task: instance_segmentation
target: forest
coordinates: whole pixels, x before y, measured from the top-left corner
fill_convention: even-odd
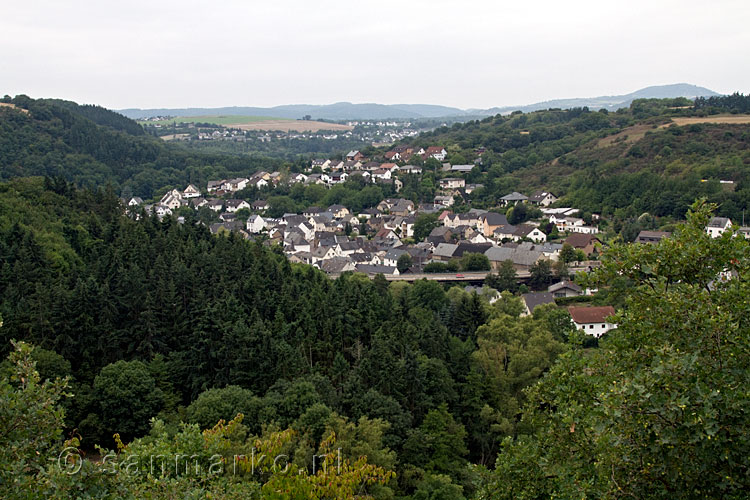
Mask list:
[[[87,105],[82,106],[68,101],[37,99],[20,96],[13,98],[6,96],[0,102],[12,104],[28,113],[0,107],[0,179],[34,176],[62,177],[81,186],[93,187],[111,185],[115,191],[125,197],[136,196],[149,199],[165,191],[167,187],[176,186],[183,188],[189,183],[205,186],[208,180],[249,174],[262,169],[273,171],[281,167],[282,161],[261,156],[249,155],[206,154],[177,148],[145,133],[137,123],[118,114],[100,107]]]
[[[624,494],[650,498],[701,497],[743,498],[748,486],[747,390],[748,306],[746,299],[750,246],[744,238],[711,238],[702,230],[716,206],[696,202],[686,224],[660,245],[614,245],[588,284],[623,295],[617,328],[597,344],[585,343],[564,309],[547,305],[522,318],[520,301],[506,291],[495,305],[458,287],[446,289],[434,282],[393,283],[348,273],[333,281],[310,266],[290,265],[277,250],[230,236],[213,236],[196,221],[123,216],[111,191],[80,189],[61,181],[21,179],[0,185],[2,347],[9,360],[2,365],[0,427],[2,495],[11,499],[23,485],[38,485],[39,495],[64,498],[77,491],[96,498],[195,496],[277,498],[475,498],[618,497]],[[299,474],[283,474],[268,464],[256,468],[242,461],[239,474],[221,466],[255,451],[284,456]],[[132,473],[154,456],[191,456],[189,464],[150,475]],[[93,459],[70,458],[50,464],[63,442]],[[316,471],[316,460],[344,465]],[[736,278],[716,283],[719,272],[728,272]]]

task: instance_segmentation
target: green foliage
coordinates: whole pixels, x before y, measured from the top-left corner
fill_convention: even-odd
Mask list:
[[[98,401],[102,423],[107,430],[131,437],[143,434],[148,428],[150,419],[157,414],[163,404],[163,394],[157,387],[146,365],[139,361],[128,362],[121,360],[104,367],[96,377],[93,385],[95,396]]]
[[[491,268],[489,260],[486,255],[479,253],[472,253],[468,252],[461,257],[459,265],[462,271],[489,271]]]
[[[398,257],[397,264],[397,268],[400,273],[402,273],[409,269],[413,264],[413,260],[410,254],[405,253]]]
[[[0,454],[0,495],[4,498],[22,498],[27,492],[36,490],[37,476],[43,475],[49,462],[48,457],[57,455],[56,447],[61,441],[64,413],[57,403],[66,395],[67,379],[42,380],[35,368],[32,347],[24,342],[13,342],[14,351],[8,357],[13,370],[9,376],[3,375],[0,381],[0,446],[3,450]]]
[[[642,498],[744,498],[747,492],[750,443],[747,436],[748,382],[748,333],[747,276],[750,253],[748,242],[728,232],[713,240],[703,230],[714,207],[697,204],[689,216],[687,225],[657,245],[617,245],[604,255],[594,280],[599,286],[609,286],[623,278],[631,281],[625,308],[617,320],[619,326],[593,351],[576,349],[561,358],[539,385],[530,390],[518,440],[506,439],[491,481],[484,486],[484,494],[496,498],[583,497],[611,498],[627,496]],[[725,271],[734,274],[730,280],[716,279]]]
[[[420,214],[416,219],[414,226],[414,237],[417,243],[423,241],[431,232],[434,228],[438,227],[438,214]]]
[[[501,262],[496,273],[488,275],[485,281],[486,285],[499,291],[506,291],[514,292],[518,286],[515,267],[511,260],[508,260]]]
[[[113,185],[117,188],[126,188],[133,194],[149,199],[168,187],[184,187],[190,182],[203,186],[210,179],[249,174],[261,169],[278,170],[281,162],[264,158],[192,153],[171,147],[160,140],[146,135],[138,124],[118,114],[96,106],[80,106],[72,102],[56,100],[34,100],[24,96],[18,96],[10,102],[30,113],[2,108],[0,123],[0,180],[23,176],[37,176],[60,177],[80,185],[97,186]]]
[[[240,413],[246,416],[256,414],[257,410],[253,411],[260,403],[250,390],[235,385],[231,385],[221,389],[210,389],[200,394],[188,407],[186,411],[186,420],[191,423],[196,423],[202,428],[212,427],[220,420],[230,421]]]

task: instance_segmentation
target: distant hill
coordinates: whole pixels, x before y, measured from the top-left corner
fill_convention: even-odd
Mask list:
[[[111,185],[117,189],[127,188],[133,194],[148,199],[158,190],[170,186],[179,187],[191,182],[202,185],[209,179],[253,172],[260,169],[273,170],[279,168],[281,161],[251,156],[234,156],[185,151],[146,134],[139,124],[119,114],[98,106],[81,105],[68,101],[49,99],[34,100],[26,96],[17,96],[0,108],[0,181],[18,177],[40,176],[61,177],[80,185],[91,186]]]
[[[509,106],[492,108],[488,110],[469,110],[473,113],[487,115],[503,114],[519,110],[525,112],[531,112],[540,110],[557,108],[564,109],[569,109],[577,107],[587,107],[593,110],[604,109],[612,111],[622,108],[629,107],[633,100],[644,98],[671,98],[682,97],[691,98],[716,96],[721,95],[707,88],[684,83],[647,87],[625,95],[604,96],[589,98],[558,99],[520,106]]]
[[[300,119],[306,115],[310,115],[312,119],[325,120],[358,120],[411,119],[452,117],[461,116],[471,119],[477,117],[508,113],[517,110],[528,112],[544,109],[555,108],[569,109],[576,107],[584,107],[613,110],[628,107],[634,99],[643,98],[706,97],[720,95],[704,87],[681,83],[677,84],[647,87],[625,95],[607,96],[588,98],[561,99],[520,106],[511,106],[464,110],[458,108],[425,104],[398,104],[388,105],[373,103],[356,104],[347,102],[341,102],[325,105],[310,105],[306,104],[284,105],[267,108],[260,107],[187,108],[169,109],[171,108],[143,109],[134,108],[119,110],[123,115],[133,119],[148,118],[158,116],[185,116],[230,115],[261,116],[280,118]]]
[[[275,118],[300,119],[309,114],[313,120],[345,120],[368,119],[378,120],[393,119],[406,119],[429,118],[460,115],[466,114],[463,110],[442,106],[417,104],[387,105],[371,103],[356,104],[344,102],[325,105],[285,105],[268,108],[254,107],[194,108],[170,109],[166,108],[158,109],[126,109],[118,111],[128,117],[134,119],[146,118],[158,116],[193,116],[216,115],[230,115],[263,116]]]

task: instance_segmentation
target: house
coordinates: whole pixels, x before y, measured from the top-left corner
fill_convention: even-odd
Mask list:
[[[183,201],[182,194],[179,190],[175,189],[167,192],[161,199],[159,203],[170,208],[172,210],[174,210],[185,204]]]
[[[143,204],[143,199],[139,197],[132,197],[128,202],[128,206],[138,206]]]
[[[329,177],[328,184],[330,185],[342,183],[346,181],[346,180],[349,176],[349,174],[345,172],[333,172]]]
[[[293,184],[296,183],[305,183],[308,177],[307,175],[301,173],[297,173],[297,174],[292,175],[289,180],[289,182]]]
[[[531,315],[536,307],[546,304],[555,304],[554,296],[549,292],[530,292],[522,295],[522,299],[525,309],[524,313],[522,313],[522,316],[526,316]]]
[[[439,243],[433,251],[432,257],[432,261],[446,262],[451,260],[454,256],[454,254],[458,248],[458,244],[444,243]]]
[[[323,170],[330,164],[330,160],[324,159],[312,159],[310,168],[313,169],[317,167]]]
[[[390,210],[392,214],[402,216],[406,216],[414,212],[415,207],[413,202],[410,200],[401,199],[396,205],[392,206]]]
[[[447,151],[443,147],[437,146],[431,146],[427,148],[424,154],[427,158],[432,157],[439,161],[444,161],[447,155]]]
[[[245,208],[250,209],[251,205],[247,201],[243,200],[235,199],[226,200],[225,206],[225,210],[232,213]]]
[[[349,210],[344,206],[339,204],[335,204],[328,207],[328,211],[332,213],[335,218],[343,218],[350,214]]]
[[[227,191],[234,192],[239,191],[244,189],[249,185],[250,179],[242,177],[226,180],[222,185],[222,189]],[[261,187],[260,185],[256,187]],[[267,185],[267,182],[264,183]]]
[[[648,244],[655,244],[659,243],[662,239],[671,237],[671,232],[659,231],[641,231],[636,238],[635,243]]]
[[[190,198],[196,198],[201,196],[201,191],[193,184],[189,184],[186,188],[182,193],[182,197],[187,199]]]
[[[520,250],[516,248],[492,246],[483,253],[488,257],[493,270],[497,270],[504,261],[509,260],[513,262],[514,268],[518,271],[527,271],[536,263],[540,260],[544,259],[543,253],[535,250]]]
[[[444,178],[440,180],[439,184],[442,189],[459,189],[465,187],[465,179],[459,178]]]
[[[397,266],[398,259],[403,255],[408,253],[406,249],[396,248],[392,248],[383,256],[383,265],[388,266]]]
[[[217,181],[208,181],[207,186],[207,190],[210,194],[211,193],[220,189],[223,184],[224,184],[225,180],[219,180]]]
[[[574,233],[565,239],[564,243],[568,243],[576,249],[581,250],[588,256],[597,251],[596,245],[601,245],[601,241],[596,237],[590,234]]]
[[[478,183],[474,183],[472,184],[466,184],[465,189],[464,189],[466,194],[470,194],[476,190],[482,188],[484,188],[484,184]]]
[[[516,240],[515,235],[517,227],[510,224],[505,224],[496,227],[492,234],[493,238],[499,241],[506,240]]]
[[[264,219],[258,215],[251,215],[248,219],[246,223],[246,229],[251,233],[255,234],[259,233],[266,228],[266,223]]]
[[[391,178],[391,172],[392,171],[381,168],[378,169],[372,172],[372,177],[374,182],[377,179],[386,180],[390,180]]]
[[[397,151],[389,151],[384,154],[384,158],[392,162],[399,161],[401,158],[401,154]]]
[[[515,191],[511,193],[500,198],[502,206],[509,206],[518,204],[520,202],[522,203],[527,201],[528,197]]]
[[[581,287],[570,281],[563,281],[553,284],[548,287],[548,292],[552,294],[556,298],[579,296],[583,294]]]
[[[318,263],[321,270],[329,274],[337,274],[348,271],[355,271],[355,264],[349,257],[335,257]]]
[[[535,191],[528,200],[532,205],[547,207],[555,202],[558,198],[550,192],[542,191]]]
[[[444,195],[439,195],[434,197],[434,204],[443,206],[448,207],[453,205],[454,203],[454,198],[452,195],[442,196]]]
[[[399,172],[406,174],[421,174],[423,170],[422,167],[417,166],[413,165],[405,165],[401,167],[399,167]]]
[[[237,184],[239,189],[244,189],[244,187],[239,187],[243,185],[243,183],[246,188],[248,185],[252,185],[259,189],[263,187],[268,186],[269,182],[265,175],[271,175],[264,172],[255,173],[251,178],[246,180],[248,182],[242,182],[241,178]],[[238,189],[233,189],[231,190],[235,191]]]
[[[471,164],[465,164],[463,165],[451,165],[449,170],[450,172],[463,173],[468,173],[472,171],[475,165]]]
[[[576,328],[591,336],[599,337],[610,330],[617,328],[617,325],[608,321],[608,318],[614,315],[615,311],[612,306],[590,307],[576,307],[570,306],[568,310]]]
[[[221,212],[223,209],[224,204],[223,200],[219,199],[210,199],[207,204],[208,208],[216,212]]]
[[[711,219],[706,227],[706,233],[713,238],[718,237],[731,227],[732,224],[730,218],[720,217],[713,217]]]
[[[269,209],[270,207],[269,203],[265,200],[255,200],[251,205],[251,209],[255,211],[264,211]]]
[[[538,227],[532,225],[526,224],[522,224],[517,226],[513,234],[515,240],[520,240],[526,238],[538,243],[546,242],[546,234],[541,231]]]
[[[328,166],[328,169],[334,171],[342,169],[345,163],[341,160],[330,160],[330,162]]]
[[[346,156],[346,160],[351,161],[360,161],[364,159],[364,155],[361,152],[357,151],[350,151]]]
[[[493,212],[487,212],[480,215],[478,219],[477,229],[486,237],[492,237],[496,229],[509,224],[505,215]]]

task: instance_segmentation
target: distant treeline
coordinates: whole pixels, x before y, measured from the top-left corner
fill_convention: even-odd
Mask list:
[[[730,95],[703,97],[696,98],[694,102],[694,107],[699,110],[706,109],[710,109],[727,111],[735,113],[750,113],[750,94],[746,95],[736,92]]]

